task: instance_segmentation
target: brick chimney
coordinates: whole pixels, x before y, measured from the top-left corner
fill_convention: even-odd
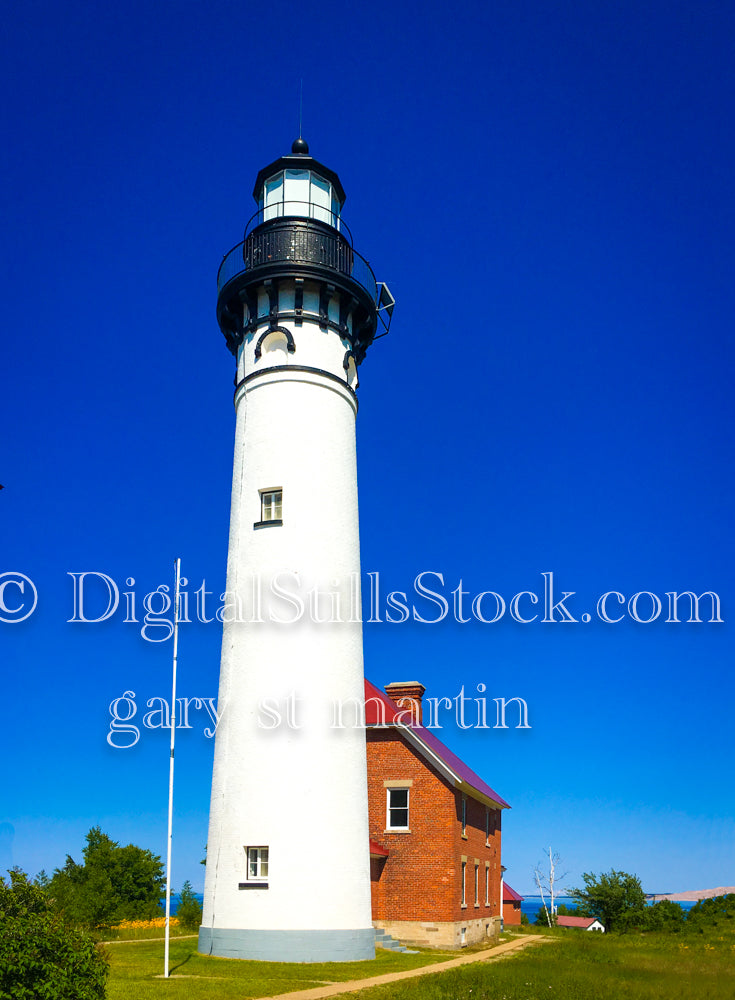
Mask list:
[[[422,725],[422,697],[426,689],[419,681],[409,681],[407,682],[393,682],[385,686],[385,690],[388,696],[398,707],[411,712],[412,716],[411,722],[416,721]]]

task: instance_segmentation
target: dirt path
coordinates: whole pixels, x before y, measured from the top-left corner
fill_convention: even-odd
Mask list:
[[[318,1000],[398,981],[441,972],[475,962],[492,960],[530,945],[552,941],[551,937],[539,936],[527,936],[513,940],[487,950],[466,955],[429,966],[357,980],[338,983],[261,998],[261,1000]]]
[[[99,944],[104,945],[131,944],[138,943],[148,943],[158,941],[165,941],[165,937],[155,937],[157,938],[139,939],[120,939],[98,942]],[[198,937],[198,934],[194,933],[194,934],[171,936],[170,940],[171,942]]]

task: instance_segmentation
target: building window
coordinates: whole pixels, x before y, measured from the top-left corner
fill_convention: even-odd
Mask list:
[[[269,848],[266,846],[250,847],[246,848],[247,856],[247,877],[249,881],[265,881],[268,879],[269,865]]]
[[[389,787],[387,791],[387,830],[409,830],[409,788],[403,788]]]
[[[474,904],[477,908],[479,905],[479,863],[475,863],[474,868]]]
[[[486,866],[486,876],[485,880],[486,884],[485,888],[486,890],[486,898],[485,905],[488,906],[490,905],[490,870],[489,866]]]
[[[467,800],[463,797],[461,801],[461,831],[462,837],[466,837],[467,813]]]
[[[466,870],[467,864],[464,860],[461,865],[461,906],[464,907],[466,906]]]
[[[282,498],[283,492],[281,488],[267,488],[259,491],[260,501],[260,521],[255,522],[255,527],[282,525]]]
[[[485,814],[485,825],[486,841],[486,845],[488,845],[490,840],[490,811],[488,807],[486,807]]]

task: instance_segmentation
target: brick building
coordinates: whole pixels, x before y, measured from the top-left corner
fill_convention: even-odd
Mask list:
[[[524,898],[513,889],[505,882],[503,884],[503,911],[504,925],[509,926],[519,926],[521,923],[522,910],[521,912],[521,904]]]
[[[388,697],[366,680],[365,703],[373,924],[405,942],[426,946],[458,948],[498,934],[502,914],[501,811],[509,805],[422,724],[423,686],[416,682],[387,685]]]

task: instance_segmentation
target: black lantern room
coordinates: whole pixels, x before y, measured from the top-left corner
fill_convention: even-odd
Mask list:
[[[388,331],[394,302],[385,284],[378,283],[368,262],[354,249],[351,233],[341,216],[346,194],[336,173],[309,155],[309,146],[302,137],[293,142],[291,154],[281,157],[259,171],[252,194],[259,207],[246,226],[245,239],[225,256],[218,275],[217,319],[230,349],[235,355],[246,334],[257,327],[257,295],[264,285],[271,297],[271,321],[303,320],[303,297],[298,294],[307,281],[319,288],[319,323],[323,327],[337,326],[340,335],[351,341],[356,364],[360,363],[374,338]],[[278,294],[272,294],[281,281],[296,281],[295,305],[291,316],[279,308]],[[339,295],[339,323],[329,319],[329,301],[333,295]]]

